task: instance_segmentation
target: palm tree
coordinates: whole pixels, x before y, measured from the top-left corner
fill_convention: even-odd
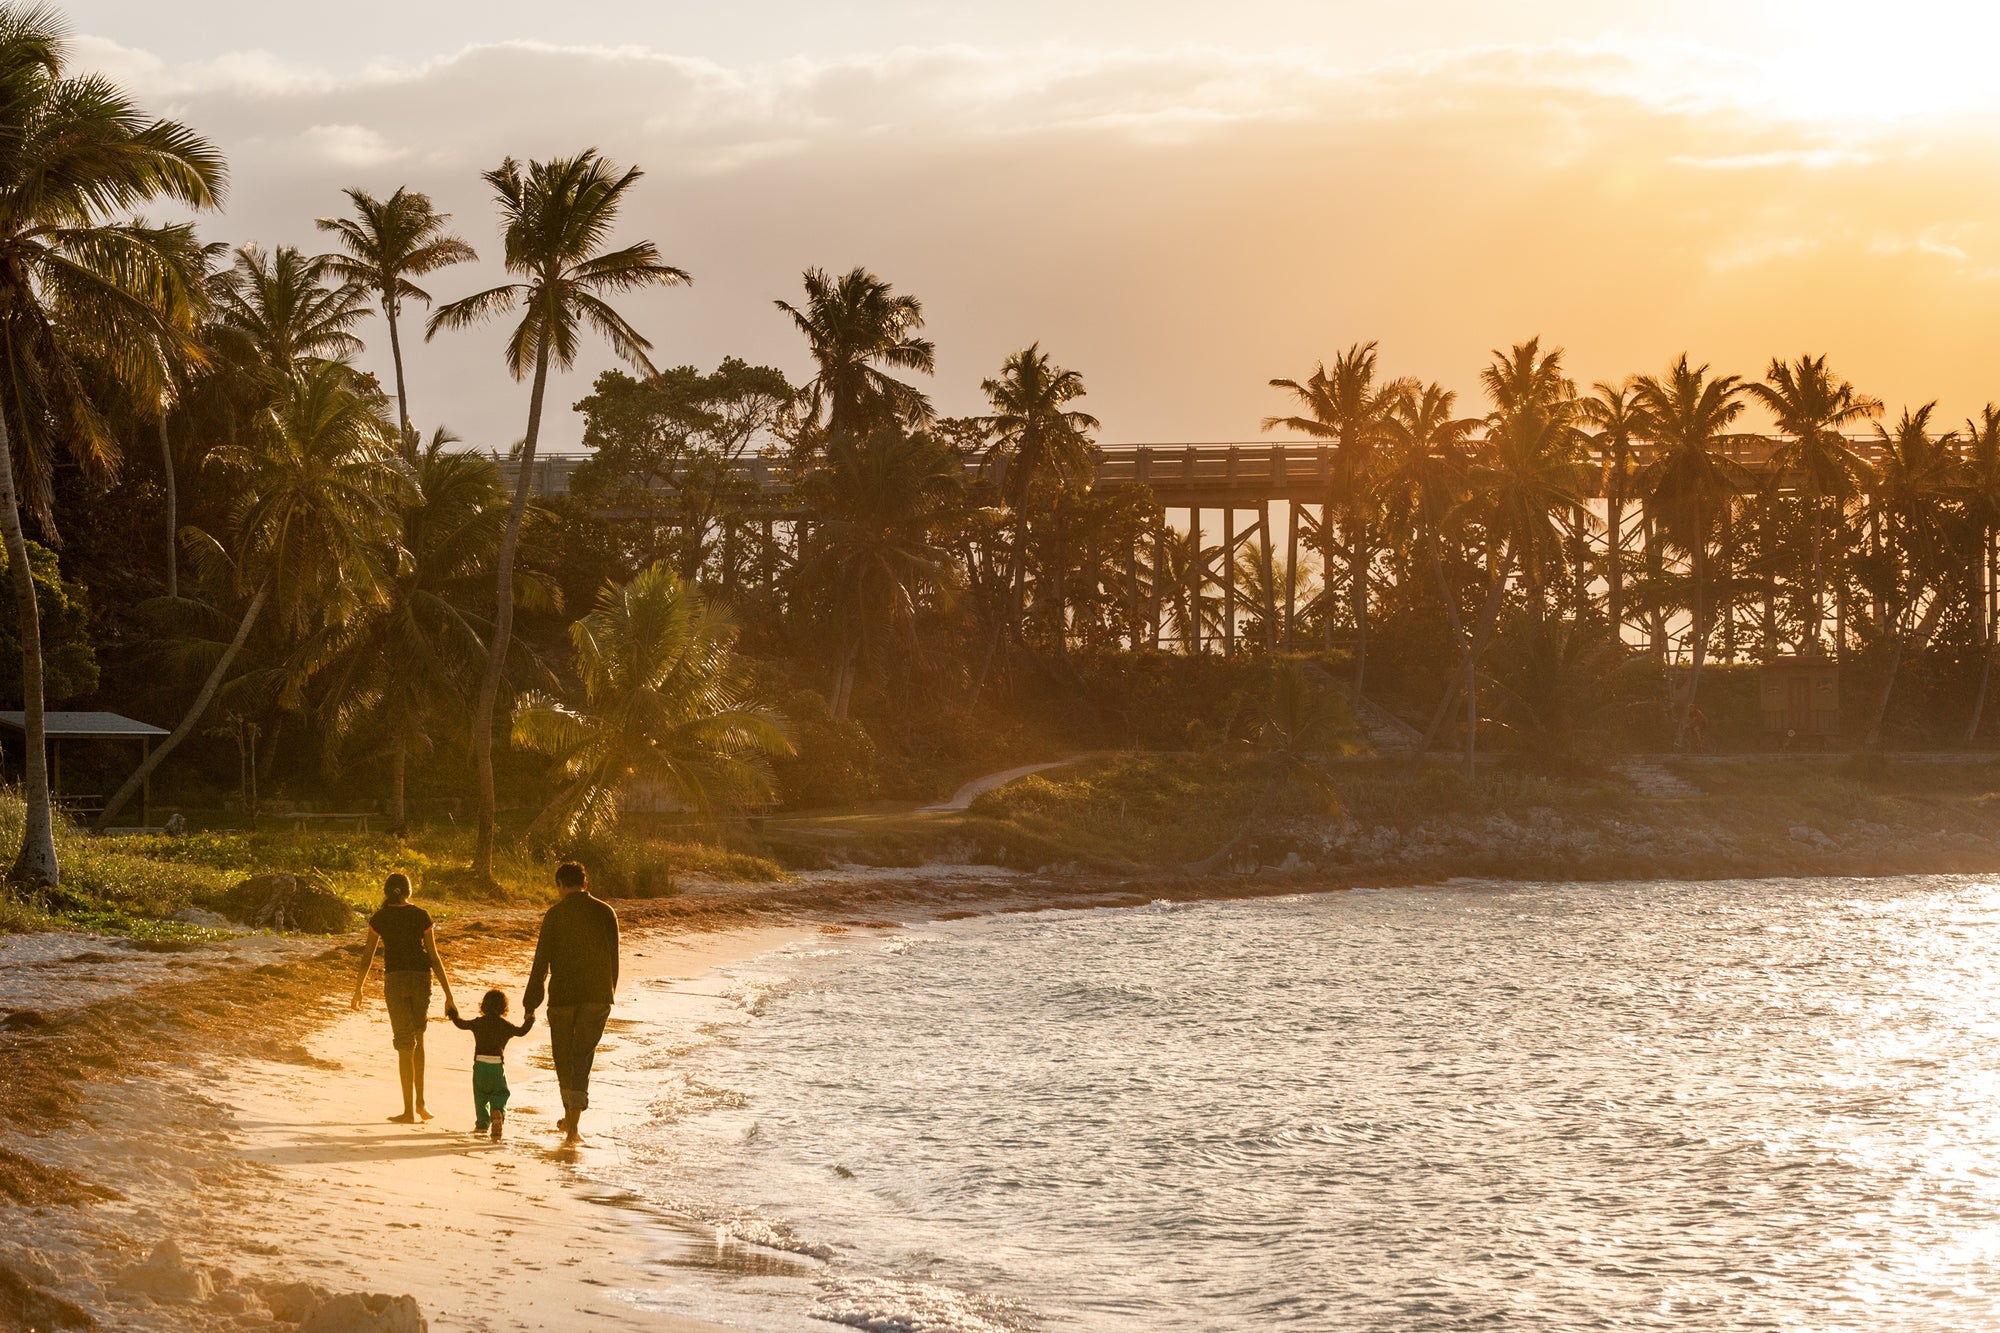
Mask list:
[[[688,274],[664,263],[652,241],[642,241],[612,251],[603,248],[628,191],[643,174],[635,167],[621,173],[592,148],[572,157],[521,165],[510,157],[483,177],[494,191],[502,215],[505,267],[522,280],[485,290],[437,309],[427,324],[427,340],[441,330],[467,328],[519,308],[523,315],[508,339],[505,358],[513,378],[531,380],[527,427],[520,451],[513,503],[496,560],[497,608],[473,718],[472,749],[478,781],[478,838],[473,869],[480,879],[491,882],[495,816],[492,746],[498,695],[511,642],[514,607],[513,566],[530,494],[549,369],[573,366],[585,328],[595,329],[621,358],[650,374],[649,343],[606,299],[606,295],[688,282]]]
[[[1421,386],[1411,383],[1398,398],[1386,423],[1390,448],[1383,485],[1390,498],[1390,523],[1410,528],[1424,547],[1426,560],[1455,641],[1463,644],[1463,626],[1458,601],[1446,576],[1442,549],[1443,533],[1453,513],[1466,501],[1465,489],[1470,467],[1469,444],[1478,419],[1456,417],[1456,394],[1435,383]]]
[[[1418,753],[1429,750],[1461,693],[1466,700],[1465,766],[1468,779],[1475,774],[1477,735],[1477,679],[1481,659],[1491,639],[1514,572],[1530,597],[1541,598],[1557,580],[1575,521],[1585,512],[1586,468],[1581,458],[1585,437],[1578,425],[1574,386],[1562,372],[1562,349],[1542,349],[1537,337],[1495,356],[1480,378],[1494,406],[1470,479],[1486,544],[1487,591],[1459,667],[1441,699]]]
[[[1624,586],[1624,508],[1631,491],[1634,469],[1634,444],[1641,431],[1643,412],[1630,383],[1615,385],[1599,381],[1579,405],[1580,418],[1596,431],[1591,440],[1602,470],[1602,486],[1606,499],[1606,549],[1607,623],[1613,642],[1622,648],[1625,611]]]
[[[934,374],[935,344],[916,335],[924,324],[921,302],[915,296],[894,294],[889,284],[859,266],[836,280],[817,267],[803,274],[806,300],[803,310],[782,299],[773,303],[790,317],[806,339],[818,373],[804,388],[810,421],[816,424],[821,442],[851,441],[878,427],[894,423],[910,430],[928,424],[935,415],[927,395],[881,368]]]
[[[488,619],[475,610],[505,529],[507,493],[497,464],[479,453],[449,449],[455,438],[440,429],[412,464],[415,490],[400,510],[395,535],[397,549],[384,553],[383,598],[356,616],[329,626],[333,641],[316,676],[315,692],[322,701],[322,733],[331,757],[355,732],[364,730],[387,744],[390,760],[389,830],[400,833],[407,825],[406,774],[409,755],[430,751],[437,718],[466,715],[471,688],[484,664]],[[555,591],[536,580],[525,583],[537,603],[554,604]]]
[[[361,395],[344,363],[309,361],[294,375],[250,442],[215,448],[208,462],[228,474],[235,492],[230,545],[190,529],[191,555],[212,567],[226,567],[235,593],[246,598],[232,639],[217,658],[184,717],[109,800],[96,825],[105,828],[165,758],[195,729],[266,609],[287,632],[298,636],[318,623],[339,623],[384,598],[384,552],[394,549],[395,505],[409,493],[410,475],[393,444],[393,431],[372,402]]]
[[[1982,666],[1974,705],[1963,736],[1963,744],[1973,744],[1981,728],[1997,646],[2000,646],[2000,604],[1996,604],[1996,582],[2000,578],[1995,559],[1995,540],[2000,531],[2000,405],[1988,403],[1978,420],[1967,419],[1964,432],[1964,501],[1966,521],[1976,539],[1979,555],[1975,591],[1980,600],[1976,621],[1983,639]]]
[[[1863,747],[1878,748],[1898,675],[1908,647],[1923,648],[1951,601],[1950,584],[1966,577],[1961,556],[1966,519],[1959,503],[1965,488],[1955,432],[1932,437],[1929,425],[1937,404],[1931,402],[1913,411],[1906,408],[1893,430],[1877,426],[1880,460],[1875,496],[1879,508],[1883,549],[1877,575],[1884,596],[1884,631],[1890,642],[1890,656]]]
[[[859,663],[892,636],[901,641],[910,660],[917,660],[916,617],[926,595],[952,591],[956,576],[939,528],[960,487],[961,472],[954,453],[934,437],[886,427],[829,454],[801,483],[801,496],[815,516],[816,540],[799,573],[837,629],[839,644],[830,703],[836,720],[847,718]]]
[[[368,312],[363,294],[340,278],[335,256],[308,256],[294,246],[282,246],[268,252],[254,245],[238,247],[233,266],[215,276],[216,340],[240,364],[263,377],[274,393],[284,393],[282,383],[306,362],[339,362],[360,352],[364,346],[352,330]]]
[[[1261,425],[1265,431],[1281,428],[1333,442],[1332,472],[1325,506],[1328,517],[1322,522],[1323,557],[1327,571],[1333,568],[1332,545],[1335,513],[1346,545],[1349,594],[1356,635],[1352,692],[1359,699],[1364,688],[1368,637],[1369,574],[1374,554],[1372,542],[1379,501],[1379,449],[1387,437],[1386,422],[1409,386],[1404,380],[1377,383],[1377,343],[1353,344],[1328,367],[1322,362],[1305,382],[1274,378],[1269,385],[1292,393],[1306,410],[1303,415],[1267,417]],[[1326,625],[1327,647],[1331,647],[1331,618]]]
[[[437,212],[427,195],[401,187],[383,200],[355,187],[345,191],[354,211],[353,217],[317,219],[319,229],[336,234],[347,254],[330,257],[327,270],[349,284],[377,295],[389,332],[395,378],[400,436],[412,457],[417,452],[417,437],[409,412],[398,320],[404,299],[431,304],[430,294],[410,280],[455,264],[477,260],[474,247],[446,230],[451,215]]]
[[[732,652],[737,630],[725,610],[709,605],[698,590],[680,580],[667,563],[658,561],[627,583],[606,585],[593,612],[570,629],[584,696],[581,708],[570,708],[545,695],[527,695],[513,716],[514,743],[558,759],[564,784],[529,827],[528,836],[572,842],[606,830],[617,821],[620,799],[634,782],[654,785],[682,804],[702,810],[767,800],[772,789],[768,758],[794,753],[789,723],[755,695],[746,664]]]
[[[26,817],[23,841],[8,878],[52,888],[60,881],[47,770],[40,622],[20,511],[24,504],[47,532],[53,532],[52,482],[59,456],[101,479],[115,470],[119,449],[81,374],[81,362],[100,356],[131,380],[138,365],[157,358],[162,347],[187,347],[197,307],[198,249],[190,228],[108,220],[157,199],[201,210],[217,205],[225,176],[221,157],[210,144],[177,122],[151,119],[101,76],[68,76],[67,33],[48,8],[0,4],[0,345],[10,369],[0,396],[0,533],[12,579],[22,640]]]
[[[1641,376],[1634,381],[1633,392],[1643,414],[1643,430],[1655,448],[1639,479],[1649,510],[1660,523],[1665,537],[1689,556],[1692,587],[1690,626],[1692,657],[1690,680],[1677,710],[1676,745],[1683,743],[1701,678],[1709,632],[1707,594],[1709,562],[1717,524],[1747,480],[1746,470],[1725,452],[1732,438],[1724,432],[1743,412],[1745,387],[1737,375],[1710,376],[1708,364],[1694,368],[1685,352],[1669,368],[1665,377]]]
[[[1036,343],[1006,358],[999,376],[981,382],[993,411],[984,423],[989,435],[985,461],[1001,470],[1001,492],[1013,515],[1015,529],[1009,580],[1012,619],[1018,634],[1025,614],[1025,570],[1031,521],[1047,489],[1056,492],[1048,501],[1058,522],[1054,602],[1057,653],[1065,648],[1062,544],[1060,540],[1061,496],[1069,487],[1088,480],[1096,465],[1096,449],[1088,433],[1100,426],[1095,416],[1066,406],[1087,393],[1080,373],[1056,366]],[[1003,621],[995,625],[973,695],[975,704],[1007,624]]]
[[[1745,390],[1771,413],[1779,430],[1791,438],[1781,442],[1770,460],[1772,486],[1789,478],[1798,490],[1809,542],[1807,653],[1823,652],[1826,576],[1825,547],[1829,528],[1838,527],[1846,501],[1862,488],[1868,475],[1868,464],[1847,442],[1842,432],[1880,415],[1881,401],[1859,394],[1851,383],[1838,378],[1828,369],[1825,357],[1801,356],[1791,364],[1773,358],[1762,383],[1749,383]]]

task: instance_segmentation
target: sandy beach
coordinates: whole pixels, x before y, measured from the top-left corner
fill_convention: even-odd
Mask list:
[[[343,950],[319,952],[309,985],[321,993],[290,1018],[297,1040],[240,1031],[235,1060],[227,1034],[208,1034],[179,1058],[88,1083],[70,1124],[20,1144],[29,1175],[39,1170],[55,1188],[0,1250],[0,1298],[32,1312],[36,1298],[94,1317],[97,1327],[124,1329],[287,1327],[297,1283],[323,1292],[410,1296],[432,1330],[642,1329],[686,1333],[722,1327],[677,1313],[661,1295],[688,1266],[731,1265],[723,1250],[743,1248],[592,1180],[592,1166],[616,1163],[620,1125],[646,1113],[657,1072],[624,1064],[619,1033],[643,1022],[694,1032],[731,1016],[715,972],[810,937],[815,925],[743,925],[726,930],[638,929],[627,933],[620,1005],[600,1053],[588,1142],[578,1151],[558,1148],[547,1040],[539,1029],[514,1043],[507,1058],[514,1094],[503,1144],[471,1135],[471,1039],[444,1022],[439,994],[427,1040],[430,1123],[412,1128],[386,1123],[399,1097],[378,972],[361,1013],[344,1003],[352,961]],[[529,953],[518,937],[475,950],[444,944],[458,1000],[469,1010],[488,986],[506,988],[517,1007]],[[179,1252],[144,1266],[162,1240]]]

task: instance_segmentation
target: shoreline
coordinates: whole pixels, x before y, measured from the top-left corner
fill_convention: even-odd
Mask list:
[[[433,1329],[493,1332],[577,1326],[717,1333],[732,1327],[684,1310],[672,1293],[690,1271],[810,1283],[814,1262],[739,1239],[592,1179],[592,1165],[617,1162],[620,1127],[645,1114],[661,1065],[620,1069],[615,1021],[600,1064],[590,1144],[578,1155],[555,1148],[546,1038],[534,1031],[510,1048],[509,1140],[497,1148],[468,1136],[470,1040],[444,1022],[435,996],[427,1087],[436,1122],[419,1128],[387,1125],[398,1091],[377,980],[359,1015],[346,1008],[359,948],[354,939],[246,936],[210,946],[134,949],[143,964],[131,991],[96,994],[28,1025],[0,998],[0,1218],[16,1215],[0,1239],[0,1316],[21,1299],[49,1299],[113,1330],[298,1328],[272,1319],[272,1288],[302,1282],[330,1291],[413,1296]],[[1419,886],[1478,888],[1556,881],[1644,882],[1548,867],[1550,873],[1456,879],[1430,874],[1102,877],[966,868],[813,872],[772,890],[727,890],[616,904],[627,925],[627,958],[615,1020],[679,1023],[689,1034],[730,1018],[717,971],[830,932],[891,930],[966,917]],[[537,912],[464,910],[440,926],[461,1003],[497,983],[518,1003]],[[119,1276],[169,1239],[220,1294],[195,1307],[120,1293]],[[63,977],[108,967],[91,937],[72,937],[80,949],[45,948],[36,993],[51,995]],[[1796,864],[1780,875],[1715,874],[1706,880],[1828,877]]]

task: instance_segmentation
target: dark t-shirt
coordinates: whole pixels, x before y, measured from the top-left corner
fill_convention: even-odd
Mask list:
[[[520,1025],[514,1025],[502,1016],[483,1014],[469,1020],[453,1015],[450,1020],[459,1028],[473,1032],[475,1037],[475,1055],[503,1056],[506,1043],[514,1037],[523,1035],[532,1028],[534,1020],[532,1014]]]
[[[545,913],[523,1005],[530,1011],[540,1006],[546,986],[549,1005],[611,1004],[619,974],[619,929],[614,909],[585,890],[567,894]]]
[[[369,918],[369,926],[382,941],[385,972],[428,972],[430,964],[422,948],[423,936],[432,929],[432,921],[427,911],[407,902],[382,907]]]

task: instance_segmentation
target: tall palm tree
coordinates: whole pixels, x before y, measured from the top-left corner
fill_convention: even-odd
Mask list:
[[[308,361],[285,383],[283,393],[250,442],[217,447],[208,462],[228,475],[235,494],[229,543],[191,531],[193,557],[228,570],[235,593],[246,598],[231,640],[216,660],[182,720],[111,797],[96,823],[107,827],[158,766],[198,725],[252,632],[266,612],[291,634],[302,634],[318,623],[337,623],[382,600],[387,576],[383,553],[394,549],[395,506],[409,494],[410,474],[393,445],[393,431],[341,362]]]
[[[993,412],[984,422],[989,435],[985,461],[1001,472],[1000,490],[1013,516],[1014,539],[1009,577],[1012,619],[1018,634],[1025,614],[1025,573],[1029,534],[1035,513],[1046,503],[1060,517],[1061,494],[1071,486],[1088,480],[1096,465],[1096,449],[1089,433],[1100,425],[1094,416],[1067,406],[1087,393],[1080,373],[1055,365],[1036,343],[1007,357],[998,377],[981,381]],[[1056,557],[1055,623],[1057,653],[1064,651],[1061,550]],[[1004,621],[994,626],[986,657],[972,694],[975,703],[1007,625]]]
[[[1578,425],[1574,385],[1562,371],[1562,349],[1543,349],[1537,337],[1501,353],[1481,373],[1482,384],[1495,407],[1486,419],[1487,433],[1473,466],[1470,483],[1486,545],[1487,591],[1458,669],[1439,703],[1418,753],[1429,750],[1461,694],[1466,700],[1465,768],[1468,779],[1475,773],[1478,723],[1477,682],[1481,658],[1490,642],[1514,574],[1529,598],[1541,599],[1558,581],[1575,523],[1583,513],[1587,480],[1583,454],[1586,437]]]
[[[1606,557],[1605,564],[1607,625],[1614,644],[1621,647],[1625,613],[1624,562],[1625,505],[1632,492],[1634,472],[1634,445],[1640,433],[1643,412],[1630,383],[1618,386],[1600,380],[1579,404],[1579,416],[1593,431],[1591,442],[1601,468],[1601,484],[1606,500]]]
[[[1821,653],[1825,611],[1827,540],[1840,525],[1846,502],[1864,487],[1869,471],[1867,463],[1849,444],[1842,433],[1881,415],[1882,402],[1864,395],[1829,370],[1825,356],[1801,356],[1789,364],[1774,358],[1767,369],[1763,383],[1748,383],[1747,392],[1770,412],[1779,431],[1790,437],[1780,442],[1771,459],[1771,485],[1790,479],[1797,489],[1809,541],[1808,612],[1805,652]]]
[[[1308,380],[1272,379],[1269,386],[1290,392],[1304,408],[1303,414],[1267,417],[1261,425],[1265,431],[1282,428],[1333,443],[1332,468],[1322,529],[1324,568],[1333,569],[1332,542],[1336,519],[1346,546],[1349,601],[1355,625],[1353,692],[1358,699],[1364,688],[1368,639],[1369,572],[1374,559],[1373,536],[1379,504],[1380,450],[1387,436],[1386,422],[1407,388],[1406,381],[1377,382],[1377,343],[1355,344],[1336,357],[1331,368],[1320,362]],[[1330,648],[1332,631],[1330,617],[1325,631]]]
[[[417,453],[417,436],[409,411],[398,318],[405,299],[431,304],[431,296],[411,280],[456,264],[476,260],[474,247],[447,230],[451,215],[437,212],[428,195],[400,187],[384,200],[355,187],[345,191],[354,211],[351,217],[317,219],[319,229],[336,234],[346,253],[329,258],[328,271],[353,286],[376,294],[389,331],[395,379],[400,437],[412,458]]]
[[[1983,639],[1982,667],[1973,706],[1962,740],[1968,746],[1976,740],[1982,724],[1997,649],[2000,639],[2000,568],[1996,567],[1995,535],[2000,535],[2000,405],[1988,403],[1977,420],[1967,419],[1964,430],[1964,502],[1966,520],[1978,549],[1978,574],[1974,589],[1980,601],[1976,621]]]
[[[340,277],[334,256],[311,256],[289,245],[268,252],[254,244],[238,247],[233,265],[215,276],[216,340],[242,366],[262,375],[274,393],[283,393],[282,383],[306,362],[339,362],[360,352],[364,345],[352,330],[368,313],[364,295]]]
[[[767,800],[772,788],[768,758],[795,753],[788,721],[755,694],[746,664],[732,652],[737,630],[726,611],[707,602],[696,588],[681,581],[666,562],[655,563],[627,583],[606,586],[594,611],[571,627],[571,637],[584,698],[575,709],[545,695],[526,696],[512,717],[514,742],[558,759],[564,783],[529,827],[528,837],[574,841],[606,830],[617,821],[620,799],[634,782],[656,785],[679,803],[701,810]]]
[[[1692,658],[1690,678],[1677,710],[1676,745],[1683,743],[1701,678],[1709,632],[1707,597],[1709,563],[1718,523],[1748,479],[1746,471],[1726,452],[1732,438],[1726,431],[1744,411],[1745,384],[1735,375],[1710,376],[1708,365],[1694,367],[1684,352],[1663,377],[1641,376],[1634,381],[1633,391],[1643,413],[1643,431],[1655,447],[1638,481],[1650,511],[1660,521],[1665,538],[1689,556],[1692,581],[1690,628]]]
[[[821,442],[852,441],[880,426],[896,424],[910,430],[930,423],[935,413],[926,394],[887,372],[893,370],[932,374],[935,368],[935,344],[916,335],[925,323],[921,303],[915,296],[894,293],[890,285],[859,266],[836,280],[819,267],[806,270],[803,276],[806,299],[803,309],[781,299],[773,304],[788,315],[807,340],[817,373],[804,390],[810,420],[817,425]]]
[[[484,664],[489,618],[478,610],[506,524],[508,494],[496,463],[482,454],[450,449],[454,437],[440,429],[412,464],[414,490],[398,513],[395,550],[386,553],[382,600],[328,627],[333,642],[319,654],[325,659],[316,674],[315,693],[321,700],[321,733],[331,754],[362,730],[387,746],[390,760],[389,822],[392,833],[407,827],[406,775],[409,756],[430,751],[438,719],[466,715],[472,689]],[[555,592],[538,581],[527,582],[538,603],[554,604]]]
[[[518,309],[523,315],[506,342],[507,367],[514,378],[531,380],[527,427],[520,451],[513,502],[496,561],[497,607],[472,723],[472,749],[478,784],[478,838],[473,869],[482,880],[492,880],[495,814],[492,750],[495,712],[512,636],[514,561],[530,494],[549,370],[573,366],[586,327],[597,331],[621,358],[650,374],[649,343],[606,299],[607,295],[690,281],[686,272],[664,263],[652,241],[642,241],[617,249],[604,249],[626,195],[642,174],[637,167],[620,172],[592,148],[575,156],[522,165],[510,157],[483,177],[493,190],[502,216],[505,267],[521,280],[488,289],[438,308],[427,323],[427,339],[446,329],[463,329]]]
[[[156,199],[202,210],[217,205],[225,179],[222,158],[210,144],[177,122],[149,118],[119,90],[98,75],[69,75],[67,33],[56,14],[40,6],[0,5],[0,348],[10,369],[0,393],[0,532],[15,593],[23,656],[26,820],[23,841],[8,877],[51,888],[60,881],[47,769],[40,622],[20,511],[25,504],[46,531],[53,531],[52,486],[57,459],[65,457],[101,479],[115,470],[119,449],[80,369],[84,360],[106,357],[114,371],[130,372],[166,348],[187,346],[197,309],[198,251],[190,228],[111,220]]]
[[[1463,643],[1463,627],[1458,600],[1446,576],[1443,554],[1444,533],[1455,511],[1465,503],[1470,465],[1470,441],[1479,419],[1456,417],[1456,394],[1435,383],[1421,386],[1411,383],[1398,398],[1386,423],[1390,451],[1384,475],[1384,489],[1390,497],[1389,522],[1410,528],[1424,547],[1426,561],[1456,642]]]
[[[800,574],[837,630],[838,648],[830,703],[835,719],[847,718],[859,664],[891,639],[901,642],[910,661],[917,659],[916,618],[927,595],[951,593],[956,580],[949,552],[941,543],[941,520],[949,511],[961,483],[961,471],[952,450],[933,437],[886,427],[832,452],[801,481],[802,497],[816,517],[816,538]]]
[[[1966,516],[1960,502],[1965,494],[1965,472],[1958,457],[1956,433],[1932,436],[1929,425],[1937,404],[1929,403],[1913,411],[1906,408],[1893,428],[1876,427],[1881,460],[1874,495],[1879,508],[1883,553],[1876,576],[1884,597],[1884,632],[1889,641],[1890,655],[1863,748],[1878,748],[1906,650],[1925,646],[1952,600],[1952,585],[1968,577],[1962,561]]]

